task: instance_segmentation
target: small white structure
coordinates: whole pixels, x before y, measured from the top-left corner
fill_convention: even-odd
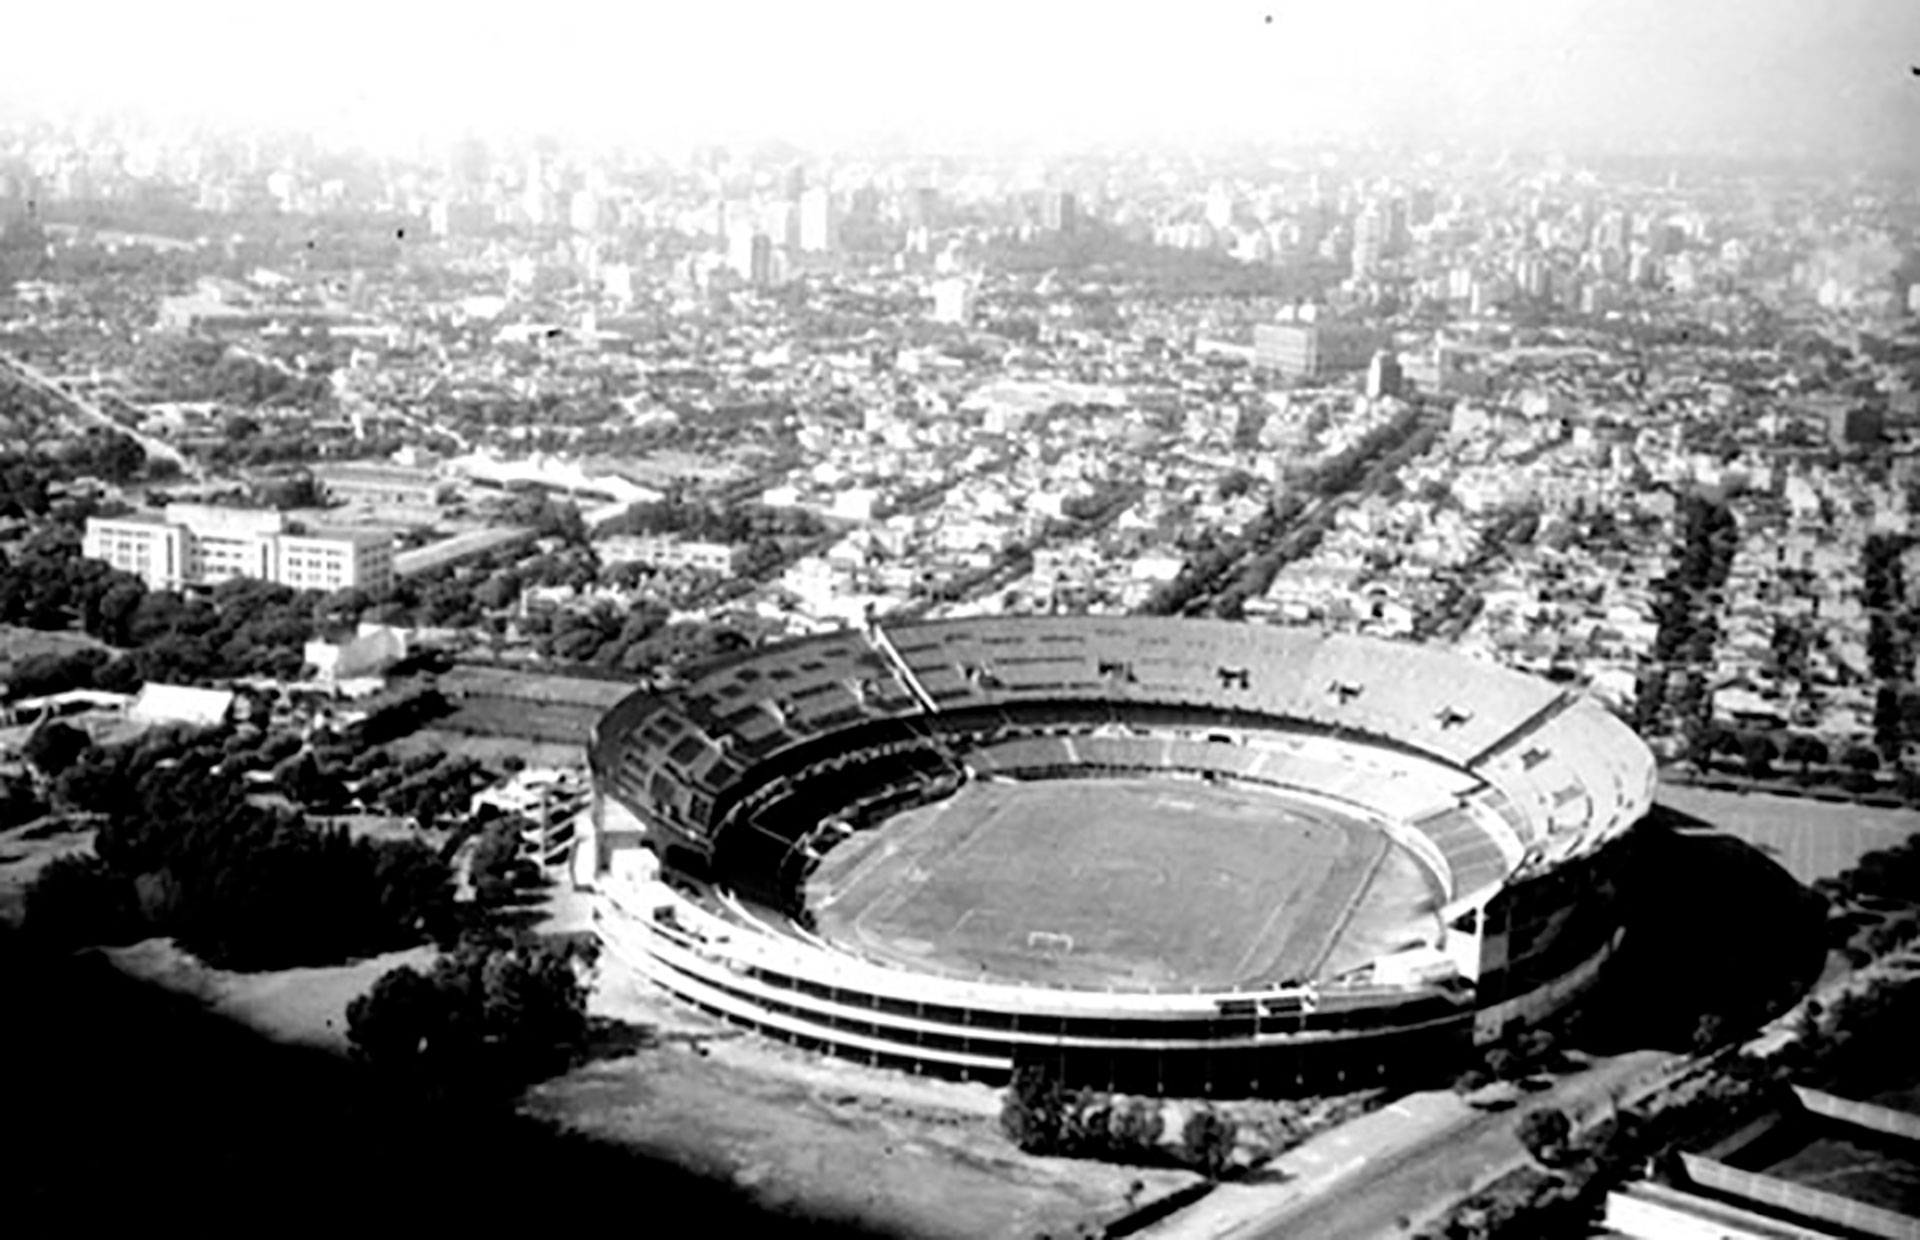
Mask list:
[[[409,651],[406,632],[391,626],[361,623],[352,639],[338,643],[311,641],[306,643],[303,652],[304,662],[314,668],[317,679],[329,683],[370,677],[408,656]]]
[[[182,724],[204,728],[217,726],[226,719],[233,706],[235,694],[230,691],[148,683],[141,689],[128,711],[129,719],[153,725]]]

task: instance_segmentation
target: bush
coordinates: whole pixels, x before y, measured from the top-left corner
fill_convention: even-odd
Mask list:
[[[36,728],[21,750],[26,760],[45,775],[56,776],[71,768],[92,746],[91,736],[81,729],[57,719]]]
[[[1555,1108],[1548,1107],[1529,1112],[1522,1119],[1518,1128],[1519,1139],[1530,1155],[1543,1166],[1555,1166],[1564,1159],[1572,1132],[1571,1123],[1566,1114]]]

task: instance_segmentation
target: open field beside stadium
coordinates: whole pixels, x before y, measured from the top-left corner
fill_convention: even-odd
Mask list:
[[[438,684],[453,710],[433,723],[441,731],[484,737],[507,737],[542,743],[575,746],[585,745],[598,718],[633,690],[629,683],[462,664],[439,677]]]
[[[1700,820],[1706,827],[1733,836],[1766,853],[1803,884],[1838,874],[1852,867],[1865,854],[1892,846],[1920,829],[1920,810],[1873,807],[1763,794],[1752,794],[1662,785],[1657,803]]]
[[[1335,973],[1379,950],[1376,940],[1411,930],[1431,896],[1418,865],[1374,828],[1272,793],[1172,779],[975,782],[941,803],[910,812],[829,852],[807,889],[821,935],[861,954],[928,971],[1054,986],[1143,990],[1258,984]],[[1362,953],[1340,950],[1349,933],[1367,944]]]

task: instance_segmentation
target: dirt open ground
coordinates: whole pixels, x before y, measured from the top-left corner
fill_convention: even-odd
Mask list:
[[[856,1222],[879,1233],[937,1237],[1070,1235],[1079,1223],[1103,1223],[1194,1183],[1189,1173],[1024,1157],[997,1132],[998,1093],[990,1089],[877,1071],[812,1056],[729,1028],[681,1007],[609,956],[602,964],[590,1008],[595,1015],[651,1031],[655,1045],[587,1066],[532,1090],[521,1109],[545,1122],[635,1148],[729,1185],[731,1192],[780,1214]],[[433,951],[422,948],[329,967],[242,974],[208,967],[164,939],[101,951],[120,971],[167,991],[193,997],[208,1009],[275,1042],[346,1052],[346,1006],[391,967],[429,964]],[[92,833],[62,831],[27,840],[15,829],[0,838],[0,912],[17,919],[25,885],[51,857],[87,848]],[[562,887],[550,892],[542,931],[573,932],[590,925],[587,898]]]
[[[973,783],[940,803],[913,810],[830,851],[808,886],[821,934],[868,955],[913,967],[963,976],[985,975],[1037,984],[1127,989],[1254,984],[1335,972],[1358,963],[1340,944],[1355,920],[1405,926],[1416,920],[1429,893],[1416,864],[1377,830],[1272,793],[1179,780],[1098,780]]]

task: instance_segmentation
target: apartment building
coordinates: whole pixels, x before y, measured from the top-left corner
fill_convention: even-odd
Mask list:
[[[138,512],[111,518],[89,518],[83,537],[82,554],[140,577],[152,590],[212,585],[238,577],[256,578],[300,589],[331,591],[355,587],[378,589],[394,578],[392,536],[375,531],[344,529],[303,529],[293,525],[280,512],[221,508],[197,504],[173,504],[160,513]]]

